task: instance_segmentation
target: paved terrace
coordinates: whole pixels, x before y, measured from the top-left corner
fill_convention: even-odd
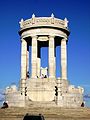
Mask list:
[[[76,109],[76,108],[71,109],[59,108],[50,108],[34,107],[30,106],[30,108],[12,108],[4,109],[0,109],[0,120],[25,120],[23,119],[26,113],[28,113],[32,115],[36,115],[40,114],[44,115],[45,119],[46,120],[90,120],[90,109],[88,108],[80,108]]]

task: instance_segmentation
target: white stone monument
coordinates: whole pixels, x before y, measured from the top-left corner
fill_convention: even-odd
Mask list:
[[[68,29],[68,21],[66,18],[63,20],[54,17],[53,13],[50,17],[37,17],[33,14],[31,19],[23,20],[22,18],[20,22],[20,29],[19,33],[21,40],[21,72],[20,85],[19,90],[15,91],[14,89],[14,98],[12,93],[11,91],[11,94],[9,89],[7,89],[6,96],[6,100],[9,101],[9,105],[12,106],[28,106],[31,104],[35,104],[39,105],[46,106],[46,103],[49,106],[68,107],[80,107],[83,101],[83,88],[80,87],[76,88],[75,87],[70,85],[68,81],[67,74],[67,47],[68,37],[70,33]],[[61,66],[57,66],[61,68],[61,74],[60,78],[56,79],[56,55],[55,57],[56,48],[55,50],[57,44],[62,47],[61,48],[61,61],[60,59]],[[47,65],[45,69],[41,65],[41,61],[42,61],[40,53],[41,47],[44,45],[48,47],[48,67]],[[41,77],[42,73],[45,76],[47,77]],[[29,57],[30,52],[31,54],[31,58],[30,58]],[[31,46],[31,51],[30,51],[29,46]],[[31,63],[30,65],[30,60],[31,59]],[[31,69],[31,74],[30,71],[30,67]]]

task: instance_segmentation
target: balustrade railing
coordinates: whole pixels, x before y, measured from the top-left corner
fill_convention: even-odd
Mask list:
[[[50,26],[54,27],[67,29],[66,22],[65,20],[57,19],[58,18],[46,17],[34,17],[36,18],[32,18],[24,21],[25,20],[21,20],[20,24],[21,30],[27,28],[39,26],[43,25],[41,26]]]

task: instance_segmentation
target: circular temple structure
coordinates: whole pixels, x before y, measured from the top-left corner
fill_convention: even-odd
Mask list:
[[[66,18],[63,20],[54,17],[53,13],[50,17],[37,17],[33,14],[31,19],[29,19],[25,20],[21,19],[20,24],[20,29],[19,33],[21,40],[21,70],[20,87],[19,91],[12,90],[9,86],[6,90],[6,100],[8,100],[10,106],[29,106],[30,104],[34,104],[39,106],[46,106],[46,104],[49,106],[71,107],[80,107],[83,101],[83,95],[82,97],[83,92],[83,88],[80,87],[76,88],[73,86],[69,84],[67,76],[67,47],[68,37],[70,33],[68,29],[68,21]],[[41,60],[42,62],[41,55],[41,48],[43,47],[48,47],[48,63],[46,67],[44,69],[41,65]],[[61,45],[60,50],[60,61],[58,66],[60,69],[59,71],[61,76],[58,79],[56,76],[56,47]]]

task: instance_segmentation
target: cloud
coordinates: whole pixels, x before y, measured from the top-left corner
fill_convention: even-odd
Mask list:
[[[0,102],[4,101],[4,96],[0,94]]]
[[[0,94],[5,95],[5,90],[4,89],[0,89]]]
[[[84,94],[84,98],[90,98],[90,94],[86,94],[85,96]]]
[[[5,93],[3,89],[0,89],[0,102],[4,101],[5,95]]]

